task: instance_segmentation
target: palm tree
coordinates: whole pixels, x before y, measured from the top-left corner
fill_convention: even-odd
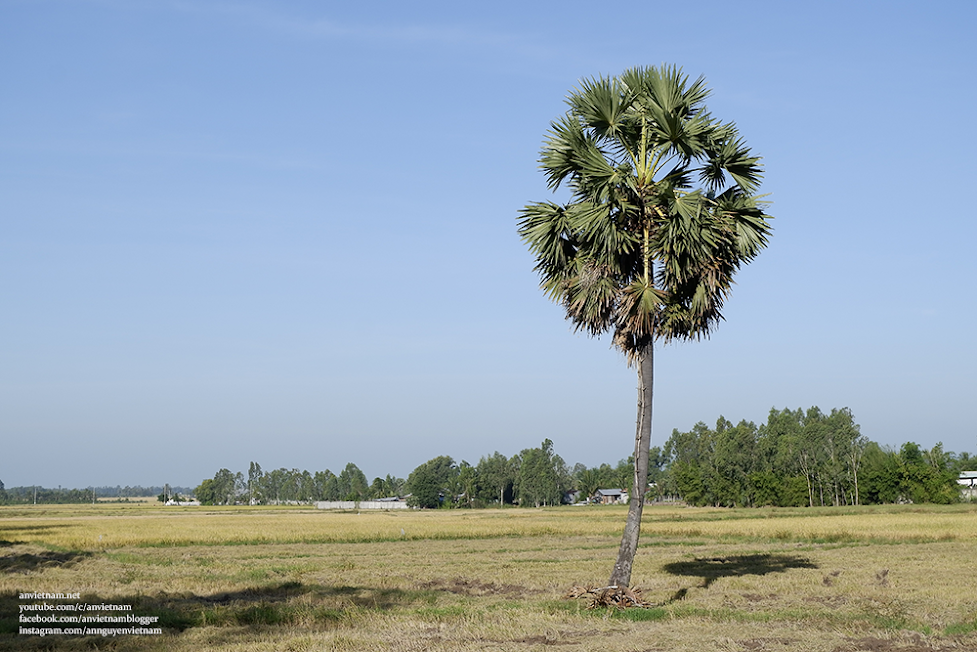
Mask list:
[[[756,193],[761,177],[761,164],[741,139],[734,124],[714,120],[703,104],[709,93],[701,77],[691,84],[678,67],[632,68],[618,77],[585,80],[567,97],[569,111],[553,123],[542,148],[540,162],[551,191],[565,185],[572,194],[565,206],[549,202],[528,204],[519,214],[519,233],[536,258],[542,289],[550,298],[561,303],[575,328],[594,336],[610,333],[613,345],[625,353],[629,364],[637,369],[639,388],[633,486],[626,526],[609,584],[628,587],[639,533],[647,477],[651,427],[654,341],[691,340],[707,336],[722,319],[721,311],[738,267],[754,258],[766,244],[770,228]]]
[[[598,489],[602,488],[600,475],[596,469],[590,468],[584,468],[578,475],[576,479],[577,485],[577,489],[581,494],[583,498],[587,499],[591,498]]]

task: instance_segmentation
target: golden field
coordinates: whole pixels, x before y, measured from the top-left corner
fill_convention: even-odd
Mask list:
[[[972,505],[748,510],[648,507],[633,579],[653,608],[637,610],[588,609],[585,600],[562,597],[573,585],[599,585],[610,573],[626,511],[621,507],[367,512],[323,512],[303,507],[172,508],[149,504],[101,504],[93,505],[0,507],[0,649],[101,650],[546,650],[775,650],[874,651],[977,650],[977,509]],[[163,635],[103,637],[39,637],[16,634],[21,592],[79,592],[89,602],[130,604],[134,613],[159,617]]]

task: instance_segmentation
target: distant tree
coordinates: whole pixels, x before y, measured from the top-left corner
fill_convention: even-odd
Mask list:
[[[261,477],[263,475],[260,464],[252,461],[250,463],[248,477],[248,497],[250,506],[260,503],[260,492],[259,490]]]
[[[684,432],[674,429],[664,448],[664,454],[669,460],[669,482],[674,487],[674,491],[691,505],[708,505],[714,503],[714,496],[709,485],[710,471],[712,464],[712,431],[702,422],[697,422],[689,432]]]
[[[243,488],[243,477],[241,473],[236,474],[225,468],[221,468],[215,475],[213,479],[214,504],[233,505]]]
[[[368,494],[368,499],[375,499],[385,497],[383,479],[379,477],[375,477],[369,487]]]
[[[384,479],[384,483],[386,490],[386,494],[391,497],[396,496],[402,496],[405,491],[406,480],[398,477],[387,474]]]
[[[513,488],[517,478],[519,457],[508,458],[497,451],[491,455],[481,458],[477,466],[478,476],[480,480],[479,487],[479,494],[486,503],[498,502],[500,507],[513,502]]]
[[[339,476],[338,481],[341,497],[341,499],[355,501],[364,500],[367,496],[369,492],[369,484],[365,475],[354,463],[349,462]]]
[[[325,471],[316,472],[314,479],[316,498],[323,501],[335,501],[339,500],[339,494],[338,479],[330,470],[326,469]]]
[[[597,469],[583,467],[575,472],[576,489],[580,492],[582,498],[589,498],[594,495],[598,489],[602,488],[601,478]]]
[[[687,432],[674,431],[659,457],[668,465],[662,480],[669,490],[674,490],[691,504],[721,506],[777,505],[781,506],[858,504],[867,439],[861,436],[849,409],[834,409],[827,415],[815,406],[807,410],[771,410],[767,423],[760,426],[744,421],[736,425],[721,416],[713,429],[700,422]]]
[[[261,499],[264,504],[280,504],[283,497],[282,492],[288,471],[284,468],[279,468],[263,474],[255,480],[258,487],[257,491]]]
[[[962,472],[969,471],[973,471],[977,470],[977,456],[973,456],[968,452],[963,452],[957,455],[951,455],[952,470],[958,475]]]
[[[535,506],[558,505],[562,503],[565,494],[573,483],[563,458],[553,452],[553,442],[546,438],[539,448],[523,450],[520,454],[521,460],[517,485],[517,489],[520,506]]]
[[[958,474],[950,468],[948,455],[944,451],[940,442],[929,451],[923,451],[915,442],[906,442],[900,450],[899,457],[901,481],[900,485],[903,498],[913,503],[930,502],[941,504],[947,504],[959,501],[959,486],[956,481]]]
[[[862,457],[860,488],[860,502],[864,504],[879,504],[896,503],[900,497],[900,466],[898,454],[887,448],[883,448],[873,441],[867,445]]]
[[[449,494],[458,474],[458,469],[452,458],[445,456],[439,456],[420,465],[413,470],[408,478],[406,487],[411,496],[408,502],[413,506],[424,508],[436,508],[441,506],[446,493]]]
[[[750,476],[757,466],[756,444],[757,440],[757,429],[754,423],[743,421],[734,426],[730,421],[721,416],[718,420],[712,438],[711,473],[713,485],[714,504],[721,506],[753,506]]]
[[[648,479],[649,485],[654,484],[656,485],[662,481],[664,473],[664,469],[667,463],[661,447],[652,447],[649,452],[649,470]]]
[[[385,478],[375,477],[370,486],[368,496],[373,499],[400,496],[402,492],[405,480],[397,478],[388,474]]]
[[[634,491],[633,487],[634,475],[633,471],[634,465],[633,455],[626,459],[619,460],[616,466],[613,470],[613,481],[609,482],[608,486],[612,488],[620,488],[630,494]]]
[[[282,494],[282,499],[288,502],[307,502],[311,500],[314,492],[312,476],[308,472],[293,468],[285,473]]]
[[[459,466],[453,492],[457,499],[458,506],[464,506],[470,508],[474,506],[481,480],[476,467],[463,460]]]
[[[213,479],[204,479],[199,486],[195,489],[194,494],[198,501],[203,505],[213,505],[218,503],[219,497]]]

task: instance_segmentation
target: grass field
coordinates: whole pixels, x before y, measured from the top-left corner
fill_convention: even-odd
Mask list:
[[[0,649],[33,650],[567,650],[635,651],[668,650],[766,650],[871,651],[977,650],[977,510],[975,506],[733,510],[651,507],[647,510],[633,579],[653,608],[632,610],[588,609],[587,600],[563,598],[572,585],[599,585],[610,573],[625,515],[624,507],[361,513],[321,512],[307,508],[165,508],[153,504],[102,504],[97,505],[0,507]],[[83,602],[131,605],[133,614],[159,618],[162,635],[37,637],[18,634],[20,606],[40,601],[19,599],[24,592],[81,593]]]

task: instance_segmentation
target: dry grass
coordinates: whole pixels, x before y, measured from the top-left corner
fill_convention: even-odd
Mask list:
[[[19,591],[82,592],[92,601],[130,603],[139,613],[160,615],[167,627],[165,636],[106,639],[52,639],[0,634],[0,649],[203,650],[629,650],[799,650],[900,652],[977,649],[977,511],[969,507],[860,509],[843,511],[649,509],[633,577],[650,609],[587,609],[587,600],[562,599],[570,586],[600,583],[610,571],[624,514],[621,509],[587,508],[461,512],[321,513],[300,509],[171,510],[153,506],[98,506],[0,510],[0,626],[14,632]]]
[[[623,527],[625,507],[581,507],[543,510],[488,510],[324,512],[308,508],[169,508],[153,505],[103,505],[0,507],[0,538],[80,550],[95,550],[134,546],[232,545],[236,544],[374,542],[403,540],[460,539],[562,535],[585,536],[618,535]],[[740,510],[670,507],[654,507],[646,510],[643,529],[644,539],[673,537],[719,540],[749,539],[791,541],[907,542],[948,540],[977,541],[977,520],[973,504],[947,507],[873,507],[845,509],[786,509]]]

